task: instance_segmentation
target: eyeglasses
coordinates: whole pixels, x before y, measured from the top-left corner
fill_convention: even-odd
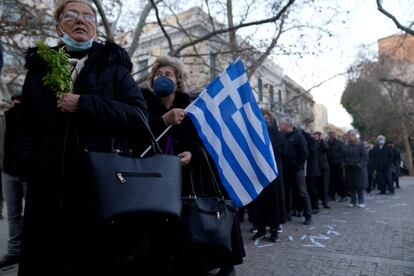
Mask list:
[[[61,20],[72,21],[79,17],[80,16],[86,21],[89,23],[94,24],[96,23],[96,18],[94,15],[88,14],[82,14],[75,11],[68,11],[61,15]]]

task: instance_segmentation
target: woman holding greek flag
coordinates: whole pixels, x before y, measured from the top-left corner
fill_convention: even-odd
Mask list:
[[[159,144],[165,153],[177,155],[181,158],[183,177],[182,195],[186,197],[191,195],[193,184],[197,193],[208,194],[214,194],[214,188],[211,179],[216,179],[224,196],[228,198],[222,185],[215,165],[211,157],[204,148],[203,144],[185,110],[190,104],[190,96],[185,93],[186,73],[185,67],[181,60],[168,56],[161,56],[154,63],[148,81],[150,90],[142,89],[148,108],[150,125],[156,137],[161,135],[165,129],[170,128],[160,139]],[[236,275],[233,265],[241,263],[244,256],[243,244],[238,220],[236,217],[232,231],[231,254],[209,250],[205,247],[195,246],[189,242],[185,222],[177,228],[159,229],[154,230],[159,236],[163,234],[170,236],[176,235],[177,243],[171,242],[165,245],[172,255],[172,275],[207,275],[211,270],[219,268],[220,270],[217,275]],[[210,165],[214,175],[209,174]],[[206,155],[208,159],[207,165]]]

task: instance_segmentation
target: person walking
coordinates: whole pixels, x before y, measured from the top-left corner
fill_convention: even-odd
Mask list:
[[[309,154],[305,138],[303,136],[300,131],[294,128],[294,120],[289,117],[282,117],[279,122],[279,130],[285,134],[285,140],[286,156],[284,164],[284,181],[287,181],[286,189],[287,211],[288,215],[290,213],[292,201],[291,199],[292,195],[292,190],[297,190],[304,210],[304,224],[308,225],[312,223],[312,211],[309,197],[306,186],[304,167]]]
[[[335,130],[328,130],[328,141],[327,141],[329,148],[327,154],[330,170],[330,178],[329,193],[331,201],[336,199],[336,193],[340,196],[339,202],[345,202],[347,193],[345,185],[343,179],[343,171],[342,167],[343,155],[343,149],[344,145],[343,142],[338,139]]]
[[[2,172],[2,176],[3,192],[5,199],[7,209],[8,229],[9,231],[7,252],[0,261],[0,268],[12,265],[17,263],[20,261],[21,249],[21,238],[23,215],[23,202],[25,190],[25,183],[17,176],[15,156],[13,152],[13,148],[16,138],[16,125],[19,114],[21,97],[20,95],[12,96],[12,105],[10,109],[5,112],[6,126],[4,142],[4,168]]]
[[[44,80],[45,75],[49,73],[54,65],[48,63],[40,56],[38,47],[28,50],[26,61],[27,73],[23,87],[21,110],[17,126],[15,149],[17,175],[27,182],[27,190],[22,233],[22,248],[18,276],[35,275],[53,276],[62,275],[128,275],[126,271],[128,249],[112,250],[123,242],[130,225],[126,225],[120,232],[116,223],[108,225],[99,220],[95,212],[88,203],[87,194],[88,183],[84,182],[82,160],[84,150],[92,151],[111,152],[115,148],[128,153],[130,136],[145,132],[139,114],[147,118],[147,107],[141,92],[131,75],[132,64],[125,50],[112,42],[100,43],[95,41],[97,33],[97,13],[90,1],[80,0],[66,0],[61,2],[55,11],[56,33],[61,42],[55,49],[61,49],[69,56],[72,75],[72,89],[59,98]],[[132,246],[134,242],[128,241],[127,245]]]
[[[373,157],[374,167],[376,172],[379,190],[380,190],[379,194],[386,194],[387,189],[389,194],[394,194],[394,189],[392,179],[392,168],[394,164],[394,151],[390,146],[385,143],[385,136],[379,135],[377,138],[378,144],[373,148],[372,159]]]
[[[367,169],[368,158],[368,154],[366,149],[364,145],[358,140],[357,136],[357,132],[354,130],[349,130],[347,134],[348,141],[344,148],[343,153],[343,161],[345,172],[345,182],[350,193],[351,199],[350,204],[349,202],[348,207],[353,207],[357,206],[360,208],[365,208],[365,190],[368,186]]]
[[[399,178],[401,175],[401,166],[400,168],[401,160],[401,154],[399,150],[397,149],[395,144],[391,142],[389,142],[389,146],[393,149],[394,157],[393,165],[392,170],[392,180],[393,184],[392,185],[396,184],[395,188],[400,188],[399,182]]]

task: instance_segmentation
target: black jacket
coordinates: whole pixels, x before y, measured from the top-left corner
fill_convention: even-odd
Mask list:
[[[15,155],[13,151],[13,146],[16,139],[16,133],[17,121],[20,109],[20,104],[16,104],[11,108],[5,112],[5,117],[6,127],[4,141],[4,161],[3,168],[4,172],[10,175],[15,176],[17,175],[16,165],[16,160]]]
[[[111,151],[114,146],[123,150],[128,150],[129,135],[143,133],[138,111],[147,116],[146,105],[140,90],[130,74],[132,65],[125,50],[113,43],[94,43],[84,67],[74,84],[73,92],[80,95],[78,112],[70,114],[62,113],[57,107],[57,100],[53,92],[43,85],[43,78],[49,69],[43,60],[38,56],[35,48],[28,51],[26,66],[28,70],[23,89],[21,114],[19,118],[15,150],[18,163],[18,170],[28,181],[25,211],[23,226],[22,257],[19,267],[19,275],[66,275],[68,269],[75,271],[86,263],[93,264],[93,255],[86,246],[91,243],[89,239],[98,233],[89,233],[93,229],[88,226],[91,220],[87,213],[86,193],[87,185],[81,176],[82,163],[82,153],[84,149],[96,151]],[[51,265],[44,269],[44,256],[48,256],[48,261]],[[78,261],[82,256],[90,260],[82,265],[82,261]]]
[[[291,168],[295,170],[304,170],[304,165],[309,155],[306,141],[302,134],[298,130],[294,129],[293,131],[285,135],[286,139],[285,143],[286,153],[286,165]]]
[[[327,153],[329,149],[329,145],[328,144],[325,140],[321,139],[318,144],[318,150],[319,152],[318,156],[319,160],[319,164],[322,171],[325,171],[330,169],[328,160]]]
[[[308,132],[302,131],[302,134],[307,142],[308,151],[309,153],[307,161],[307,165],[306,176],[311,177],[317,177],[321,176],[321,170],[319,162],[319,148],[318,144]]]
[[[330,139],[327,141],[329,148],[327,152],[327,156],[328,160],[331,165],[341,165],[341,164],[343,160],[343,154],[344,146],[343,142],[337,139],[330,140]]]
[[[386,170],[391,169],[391,168],[394,163],[394,152],[392,148],[388,145],[384,144],[386,145],[383,145],[382,150],[377,144],[373,149],[372,155],[374,167],[377,170]]]

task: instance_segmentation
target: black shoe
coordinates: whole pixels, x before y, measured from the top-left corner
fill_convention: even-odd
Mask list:
[[[323,204],[323,207],[326,209],[330,209],[330,206],[326,205],[328,204]]]
[[[280,241],[280,240],[278,236],[278,232],[277,230],[273,230],[271,231],[271,235],[270,239],[272,242],[276,242]]]
[[[266,231],[264,230],[260,230],[255,234],[253,235],[252,240],[256,240],[261,238],[265,236],[266,235]]]
[[[303,223],[304,225],[308,225],[312,224],[312,217],[306,217],[304,222]]]
[[[16,264],[20,262],[20,256],[6,255],[4,255],[0,261],[0,268],[2,268]]]

